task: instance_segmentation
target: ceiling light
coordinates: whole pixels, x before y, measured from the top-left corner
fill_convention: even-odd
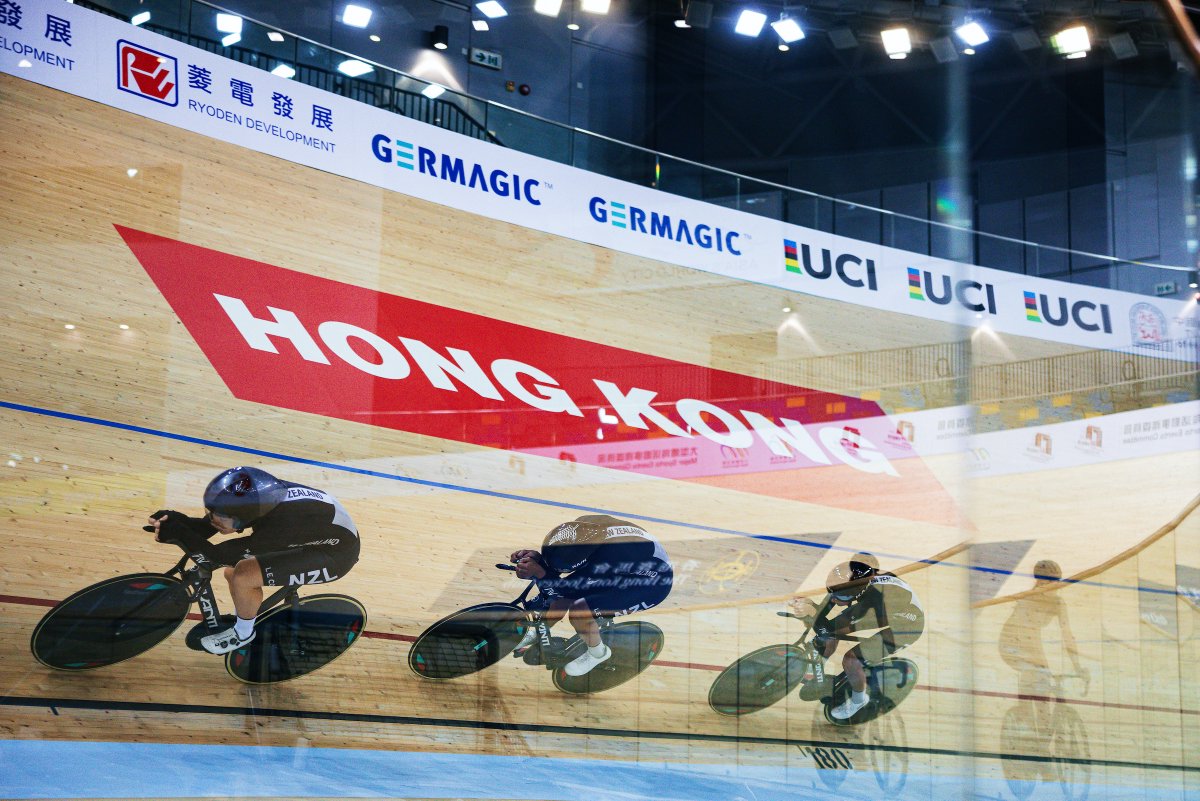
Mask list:
[[[901,27],[881,31],[881,37],[886,51],[891,59],[904,59],[911,50],[911,42],[908,29]]]
[[[1108,44],[1115,57],[1119,60],[1123,60],[1136,57],[1138,54],[1138,50],[1131,35],[1126,32],[1120,32],[1109,37]]]
[[[962,50],[965,55],[974,55],[977,51],[971,47],[967,47]]]
[[[478,32],[489,31],[489,26],[487,21],[483,19],[472,20],[473,29]]]
[[[338,71],[350,77],[357,77],[373,71],[373,67],[357,59],[347,59],[339,64],[337,68]]]
[[[682,29],[687,29],[691,27],[687,22],[685,18],[675,19],[674,23],[675,27]]]
[[[286,79],[290,79],[294,77],[297,71],[290,65],[284,63],[280,63],[275,68],[271,70],[271,73],[279,77]]]
[[[760,12],[747,9],[743,10],[735,26],[735,32],[742,35],[753,37],[757,36],[761,31],[766,22],[766,15]]]
[[[836,49],[850,49],[858,46],[858,42],[854,33],[851,29],[844,27],[832,29],[828,32],[829,39]]]
[[[778,45],[778,50],[782,52],[787,52],[790,48],[786,43],[780,42]]]
[[[534,7],[535,12],[546,16],[557,17],[561,9],[562,4],[562,0],[535,0]]]
[[[282,33],[275,31],[271,31],[267,33],[268,39],[273,42],[284,42],[284,36]]]
[[[968,21],[954,30],[956,34],[968,47],[976,47],[989,41],[989,37],[987,33],[979,23],[974,21]]]
[[[222,46],[228,47],[241,41],[241,33],[230,33],[221,40]]]
[[[588,13],[599,14],[607,14],[610,7],[610,0],[581,0],[580,10]]]
[[[446,90],[443,86],[436,84],[430,84],[422,90],[421,94],[430,99],[435,99],[444,94]]]
[[[448,26],[442,25],[437,25],[433,30],[431,36],[432,45],[435,49],[442,50],[448,49],[448,41],[449,31]]]
[[[486,0],[476,4],[476,8],[488,18],[498,18],[506,16],[508,12],[501,4],[498,0]]]
[[[364,7],[352,4],[347,4],[342,13],[342,22],[349,26],[359,28],[365,28],[369,23],[372,16],[372,10]]]
[[[373,42],[377,43],[381,41],[381,37],[375,34],[373,34],[369,36],[369,40]]]
[[[1077,58],[1085,56],[1091,47],[1089,34],[1086,27],[1080,25],[1065,29],[1051,37],[1050,43],[1057,52],[1069,58]]]
[[[943,36],[934,39],[929,42],[930,48],[935,58],[938,63],[949,63],[958,60],[958,51],[953,41],[947,36]]]
[[[216,16],[216,29],[220,32],[228,34],[235,33],[241,33],[243,26],[243,19],[236,15],[224,13],[218,13]]]
[[[151,14],[149,11],[145,11],[133,16],[130,21],[133,26],[140,26],[147,22],[151,19]]]
[[[797,21],[792,18],[784,18],[770,24],[782,41],[789,44],[805,38],[805,33]]]
[[[580,30],[580,25],[577,23],[572,21],[566,26],[568,30],[575,31]]]

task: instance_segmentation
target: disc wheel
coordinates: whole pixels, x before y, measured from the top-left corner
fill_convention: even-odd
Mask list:
[[[624,683],[635,677],[648,667],[661,652],[665,641],[664,634],[656,625],[641,621],[631,621],[614,624],[603,632],[604,642],[612,651],[610,658],[582,676],[569,676],[561,666],[553,671],[553,682],[562,692],[576,695],[602,692]]]
[[[338,658],[362,636],[367,620],[366,610],[356,599],[342,595],[329,594],[303,597],[296,603],[273,608],[258,618],[255,625],[255,637],[250,643],[226,655],[226,670],[235,678],[248,684],[271,684],[289,680],[311,673]]]
[[[83,589],[60,602],[41,619],[31,636],[31,651],[39,663],[55,669],[73,671],[92,669],[118,663],[145,652],[172,634],[185,619],[190,602],[185,584],[173,576],[155,573],[138,573],[113,578]]]
[[[712,684],[709,691],[709,706],[719,714],[730,716],[744,715],[762,710],[780,701],[801,682],[809,665],[802,647],[790,644],[779,644],[760,648],[740,658],[725,669]]]
[[[446,617],[425,630],[410,649],[408,661],[410,669],[417,675],[425,679],[444,680],[464,676],[486,668],[511,653],[523,637],[529,624],[524,610],[514,604],[488,603],[466,608]]]

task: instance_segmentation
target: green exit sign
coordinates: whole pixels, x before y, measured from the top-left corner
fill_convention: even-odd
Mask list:
[[[1175,294],[1178,290],[1176,283],[1172,282],[1155,283],[1154,290],[1156,296],[1165,296]]]
[[[499,53],[488,51],[478,48],[471,48],[470,55],[470,60],[472,64],[481,66],[496,70],[502,69],[502,57]]]

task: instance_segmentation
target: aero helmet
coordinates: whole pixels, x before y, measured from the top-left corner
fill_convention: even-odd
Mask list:
[[[866,589],[872,576],[876,572],[869,565],[856,561],[852,561],[839,564],[830,573],[827,582],[827,589],[836,601],[847,602],[852,601],[860,596]]]
[[[234,467],[222,472],[210,482],[204,493],[204,506],[209,512],[231,518],[235,529],[240,530],[266,515],[285,499],[287,489],[283,482],[263,470],[252,467]]]
[[[578,569],[599,546],[599,534],[604,531],[604,527],[584,522],[575,521],[561,524],[550,531],[543,540],[542,555],[548,566],[556,572],[565,573]]]

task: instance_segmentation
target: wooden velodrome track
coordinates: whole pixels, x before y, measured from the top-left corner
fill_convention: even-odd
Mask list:
[[[994,596],[1027,590],[1034,561],[1055,558],[1069,577],[1125,552],[1185,510],[1197,490],[1195,452],[1065,470],[968,480],[957,456],[927,461],[962,516],[942,524],[746,493],[697,483],[621,478],[599,468],[579,467],[256,404],[234,399],[112,226],[118,224],[308,273],[644,353],[751,375],[765,375],[769,360],[731,344],[775,331],[781,293],[482,219],[226,145],[0,75],[0,307],[3,311],[1,421],[9,467],[0,472],[5,541],[0,573],[0,733],[6,738],[325,746],[813,767],[809,744],[841,745],[857,766],[998,777],[1004,754],[1034,766],[1049,760],[1036,744],[1001,742],[1001,722],[1018,699],[1016,675],[999,661],[996,638],[1012,604],[971,608],[972,554],[1019,549]],[[198,513],[201,490],[216,471],[235,463],[255,463],[287,478],[331,490],[349,509],[363,535],[363,559],[335,589],[359,598],[370,611],[369,635],[344,658],[308,678],[273,687],[249,688],[229,680],[217,660],[184,649],[181,633],[138,659],[83,675],[55,673],[36,664],[28,653],[29,632],[50,603],[111,574],[167,568],[178,555],[140,531],[146,513],[164,506]],[[580,507],[648,518],[678,565],[693,559],[689,581],[648,617],[667,632],[663,661],[631,684],[595,697],[565,698],[542,671],[507,661],[474,677],[443,684],[419,681],[405,667],[408,644],[426,625],[462,605],[514,597],[522,585],[490,566],[516,547],[530,547]],[[1197,787],[1196,609],[1170,595],[1178,624],[1166,634],[1140,622],[1138,582],[1174,587],[1176,563],[1198,564],[1196,515],[1183,516],[1177,529],[1084,583],[1061,590],[1092,685],[1070,700],[1086,725],[1086,746],[1058,756],[1089,766],[1083,781]],[[776,616],[781,592],[818,586],[832,565],[858,548],[876,552],[887,569],[948,552],[948,560],[907,574],[927,608],[927,634],[909,651],[922,670],[920,686],[888,726],[865,732],[824,725],[817,708],[794,698],[747,719],[721,719],[705,703],[715,672],[749,649],[798,637],[800,629]],[[799,310],[821,354],[954,341],[961,328],[855,308],[806,297]],[[1078,349],[1006,336],[1003,348],[977,350],[981,361],[1020,360]],[[1044,632],[1050,664],[1069,673],[1057,628]],[[769,542],[733,532],[820,541],[834,549]]]

